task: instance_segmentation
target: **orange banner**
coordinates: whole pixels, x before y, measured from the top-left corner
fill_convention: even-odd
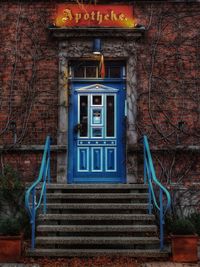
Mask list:
[[[57,10],[55,20],[55,26],[60,27],[113,27],[132,28],[136,25],[135,20],[133,14],[133,7],[126,5],[88,5],[82,4],[78,5],[74,4],[57,4]]]

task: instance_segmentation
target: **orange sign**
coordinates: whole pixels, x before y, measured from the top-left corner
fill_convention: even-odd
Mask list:
[[[55,20],[55,26],[60,27],[119,27],[132,28],[136,25],[133,15],[133,7],[128,5],[89,5],[82,4],[78,5],[74,4],[58,4],[57,9]]]

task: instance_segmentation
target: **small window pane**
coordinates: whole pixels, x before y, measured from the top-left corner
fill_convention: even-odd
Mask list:
[[[92,105],[102,105],[102,96],[100,95],[93,95],[92,100]]]
[[[92,131],[92,137],[102,137],[102,128],[93,128]]]
[[[80,96],[80,122],[81,126],[80,131],[80,136],[83,137],[88,135],[88,97],[86,96]]]
[[[80,66],[78,67],[74,67],[74,77],[77,78],[83,78],[84,76],[84,66]]]
[[[95,124],[101,124],[102,122],[102,110],[98,109],[98,111],[96,108],[94,111],[93,109],[92,116],[92,123]]]
[[[96,69],[97,71],[96,66],[87,66],[86,69],[86,77],[89,78],[96,78],[97,72],[96,73]]]
[[[106,131],[106,135],[109,137],[114,137],[114,120],[115,116],[114,111],[115,107],[114,106],[114,96],[107,96],[107,108],[106,123],[107,127]]]
[[[121,70],[119,66],[114,66],[116,67],[110,67],[110,78],[120,78],[121,76]]]
[[[109,78],[109,67],[105,67],[105,78]]]

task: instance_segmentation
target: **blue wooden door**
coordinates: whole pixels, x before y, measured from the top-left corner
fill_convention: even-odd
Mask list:
[[[124,82],[106,83],[90,83],[84,82],[72,82],[72,91],[70,104],[69,125],[68,180],[69,183],[125,183],[125,113],[125,97]]]

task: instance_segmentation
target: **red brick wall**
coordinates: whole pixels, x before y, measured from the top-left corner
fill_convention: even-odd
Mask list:
[[[144,4],[137,4],[135,11],[138,22],[146,26],[147,30],[145,42],[138,45],[138,67],[137,71],[138,77],[138,117],[137,124],[139,133],[142,134],[146,133],[155,145],[173,146],[179,144],[189,145],[199,144],[200,130],[200,103],[199,99],[200,87],[200,55],[200,5],[197,3],[175,3],[157,4],[146,3]],[[181,123],[183,124],[183,129],[178,129]]]
[[[170,149],[177,145],[199,145],[200,129],[200,12],[200,5],[196,3],[155,3],[137,1],[134,10],[138,23],[144,25],[147,29],[146,39],[138,41],[137,62],[138,114],[136,124],[139,137],[146,133],[149,137],[151,145],[158,147],[164,147],[169,149],[168,155],[156,153],[155,157],[159,172],[162,168],[166,180],[170,168],[174,169],[170,178],[179,180],[182,162],[192,163],[192,170],[187,171],[187,179],[183,183],[192,180],[199,181],[200,176],[199,163],[199,156],[183,151],[176,155],[175,162],[169,162],[174,156],[174,152]],[[12,133],[9,127],[11,121],[15,121],[17,125],[17,144],[43,144],[46,136],[49,132],[53,138],[53,143],[56,144],[58,104],[58,43],[50,39],[47,28],[51,21],[51,17],[55,9],[55,1],[38,1],[34,3],[28,3],[22,2],[20,5],[12,1],[8,1],[0,3],[0,34],[1,38],[0,47],[0,144],[11,145],[13,138]],[[6,154],[3,162],[10,162],[15,166],[16,162],[23,175],[29,177],[37,169],[38,161],[38,156],[31,154],[27,155],[21,154],[16,155]],[[24,161],[26,157],[33,162],[32,167],[28,166]]]
[[[200,185],[200,158],[199,154],[200,120],[200,100],[199,96],[200,90],[200,30],[200,5],[197,3],[153,3],[137,3],[135,11],[139,23],[145,25],[147,29],[145,41],[138,44],[138,62],[137,66],[138,86],[138,115],[136,123],[139,137],[144,134],[148,135],[151,147],[167,149],[169,151],[154,151],[153,155],[158,178],[170,185],[172,196],[175,191],[175,187],[186,187],[192,189],[192,196],[195,197],[198,193]],[[197,149],[185,150],[186,149],[175,150],[177,146],[187,147],[192,146]],[[139,161],[140,177],[142,177],[142,161]],[[183,197],[188,197],[192,199],[189,195]],[[197,196],[199,206],[199,196]]]
[[[32,144],[37,145],[44,144],[45,139],[47,134],[51,134],[53,142],[56,145],[58,106],[58,47],[55,41],[50,40],[47,28],[50,22],[50,17],[54,11],[54,4],[46,2],[39,2],[34,4],[22,2],[21,4],[13,1],[6,1],[0,4],[0,34],[1,38],[0,47],[0,145],[9,146],[13,145],[13,134],[10,128],[10,123],[15,120],[17,128],[17,145],[27,145]],[[8,153],[0,151],[1,165],[9,164],[19,171],[24,181],[31,181],[38,176],[39,169],[42,153],[38,152],[12,152],[11,149]],[[53,153],[51,166],[52,172],[52,176],[56,178],[56,155]]]
[[[38,152],[25,152],[19,151],[21,152],[11,152],[3,153],[3,155],[1,155],[1,164],[5,164],[4,165],[8,164],[18,171],[20,175],[23,182],[31,182],[37,178],[39,173],[40,166],[42,157],[42,153]],[[52,152],[51,159],[51,173],[52,181],[55,181],[56,173],[56,154]]]
[[[11,121],[15,121],[17,126],[17,144],[43,144],[47,134],[50,133],[56,143],[57,120],[58,88],[57,82],[58,78],[58,61],[57,44],[51,40],[48,34],[47,27],[51,21],[50,17],[54,11],[54,4],[44,2],[32,4],[28,3],[17,4],[12,1],[8,1],[1,3],[0,12],[0,31],[1,35],[0,50],[0,140],[0,144],[8,144],[12,143],[12,135],[9,126]]]

